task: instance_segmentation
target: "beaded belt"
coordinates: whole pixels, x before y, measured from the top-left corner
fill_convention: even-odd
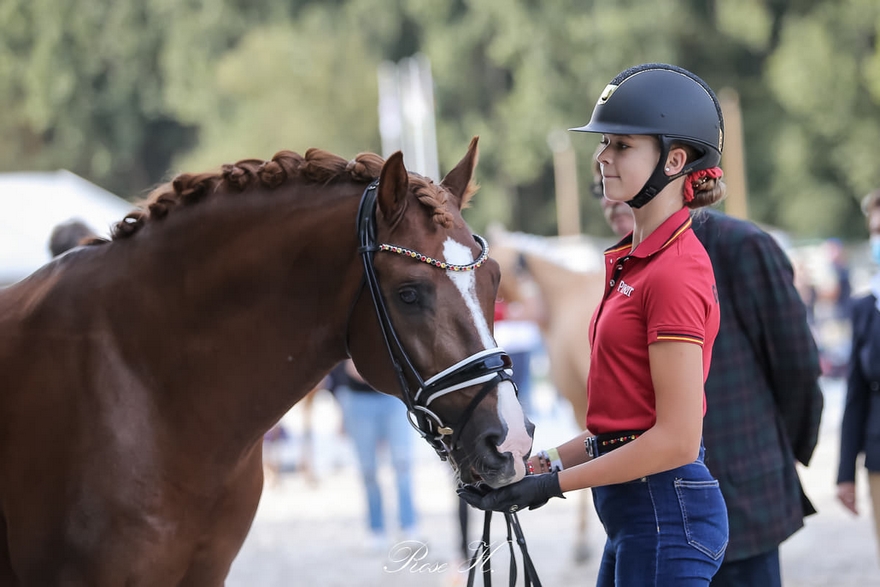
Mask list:
[[[584,442],[587,454],[592,458],[598,457],[634,440],[643,434],[645,430],[638,430],[636,431],[627,431],[601,434],[586,438]]]

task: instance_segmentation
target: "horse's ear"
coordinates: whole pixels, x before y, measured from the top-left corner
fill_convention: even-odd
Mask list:
[[[409,188],[408,173],[404,165],[402,152],[397,151],[387,159],[381,171],[377,197],[379,209],[384,219],[390,224],[394,224],[405,209],[406,196]]]
[[[449,191],[456,198],[459,209],[461,209],[476,189],[472,182],[473,174],[478,161],[478,145],[479,136],[474,136],[471,141],[466,154],[461,160],[442,180],[441,185]]]

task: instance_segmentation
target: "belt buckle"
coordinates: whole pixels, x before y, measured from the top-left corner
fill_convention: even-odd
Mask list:
[[[594,435],[585,439],[584,443],[587,454],[590,458],[597,458],[599,455],[597,438]]]

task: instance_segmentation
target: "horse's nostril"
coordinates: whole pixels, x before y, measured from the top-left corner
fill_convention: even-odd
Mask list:
[[[490,449],[490,452],[497,452],[498,447],[501,442],[501,438],[499,434],[495,432],[486,432],[479,438],[478,443],[487,447]]]
[[[487,449],[486,454],[491,458],[504,458],[507,456],[503,454],[502,455],[501,446],[504,440],[502,434],[495,432],[489,432],[482,435],[478,442],[479,444]]]

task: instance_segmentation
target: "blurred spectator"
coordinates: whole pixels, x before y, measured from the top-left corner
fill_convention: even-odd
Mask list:
[[[711,368],[705,385],[707,410],[703,425],[707,467],[719,481],[728,509],[730,539],[723,563],[711,583],[712,587],[782,586],[778,546],[804,525],[804,518],[816,511],[805,495],[797,474],[796,461],[808,466],[817,442],[824,399],[818,383],[820,371],[818,351],[807,317],[806,308],[794,284],[794,273],[787,256],[773,237],[751,223],[710,209],[693,214],[693,229],[713,263],[721,308],[721,324],[713,351]]]
[[[835,311],[836,318],[845,320],[850,318],[850,308],[852,295],[852,291],[849,266],[845,248],[839,239],[833,238],[826,241],[828,253],[834,274],[835,280],[833,293],[834,297]]]
[[[51,233],[49,243],[49,249],[53,257],[60,255],[70,249],[83,244],[93,238],[97,237],[96,233],[82,221],[75,219],[71,219],[54,227]]]
[[[340,404],[346,433],[352,441],[357,457],[366,497],[371,549],[377,552],[384,552],[392,544],[386,528],[383,497],[379,477],[379,459],[383,446],[388,448],[395,475],[400,539],[416,539],[417,517],[414,504],[412,486],[413,439],[418,438],[408,419],[405,406],[400,399],[378,392],[362,379],[351,360],[345,360],[331,372],[331,389]]]
[[[824,375],[831,378],[846,378],[851,350],[851,322],[852,290],[849,265],[844,247],[839,239],[832,238],[826,240],[823,244],[830,274],[824,286],[819,288],[814,324],[819,345]]]
[[[840,502],[854,514],[858,514],[855,486],[856,462],[859,455],[864,452],[864,463],[867,473],[876,536],[880,540],[880,271],[875,270],[868,295],[854,300],[852,308],[852,350],[847,379],[847,393],[841,426],[840,459],[837,481],[837,496]],[[867,218],[873,262],[880,267],[880,190],[874,190],[863,199],[862,208]]]
[[[806,307],[808,323],[813,327],[816,318],[815,309],[818,297],[818,293],[808,268],[803,259],[799,259],[793,262],[794,276],[794,285]]]

